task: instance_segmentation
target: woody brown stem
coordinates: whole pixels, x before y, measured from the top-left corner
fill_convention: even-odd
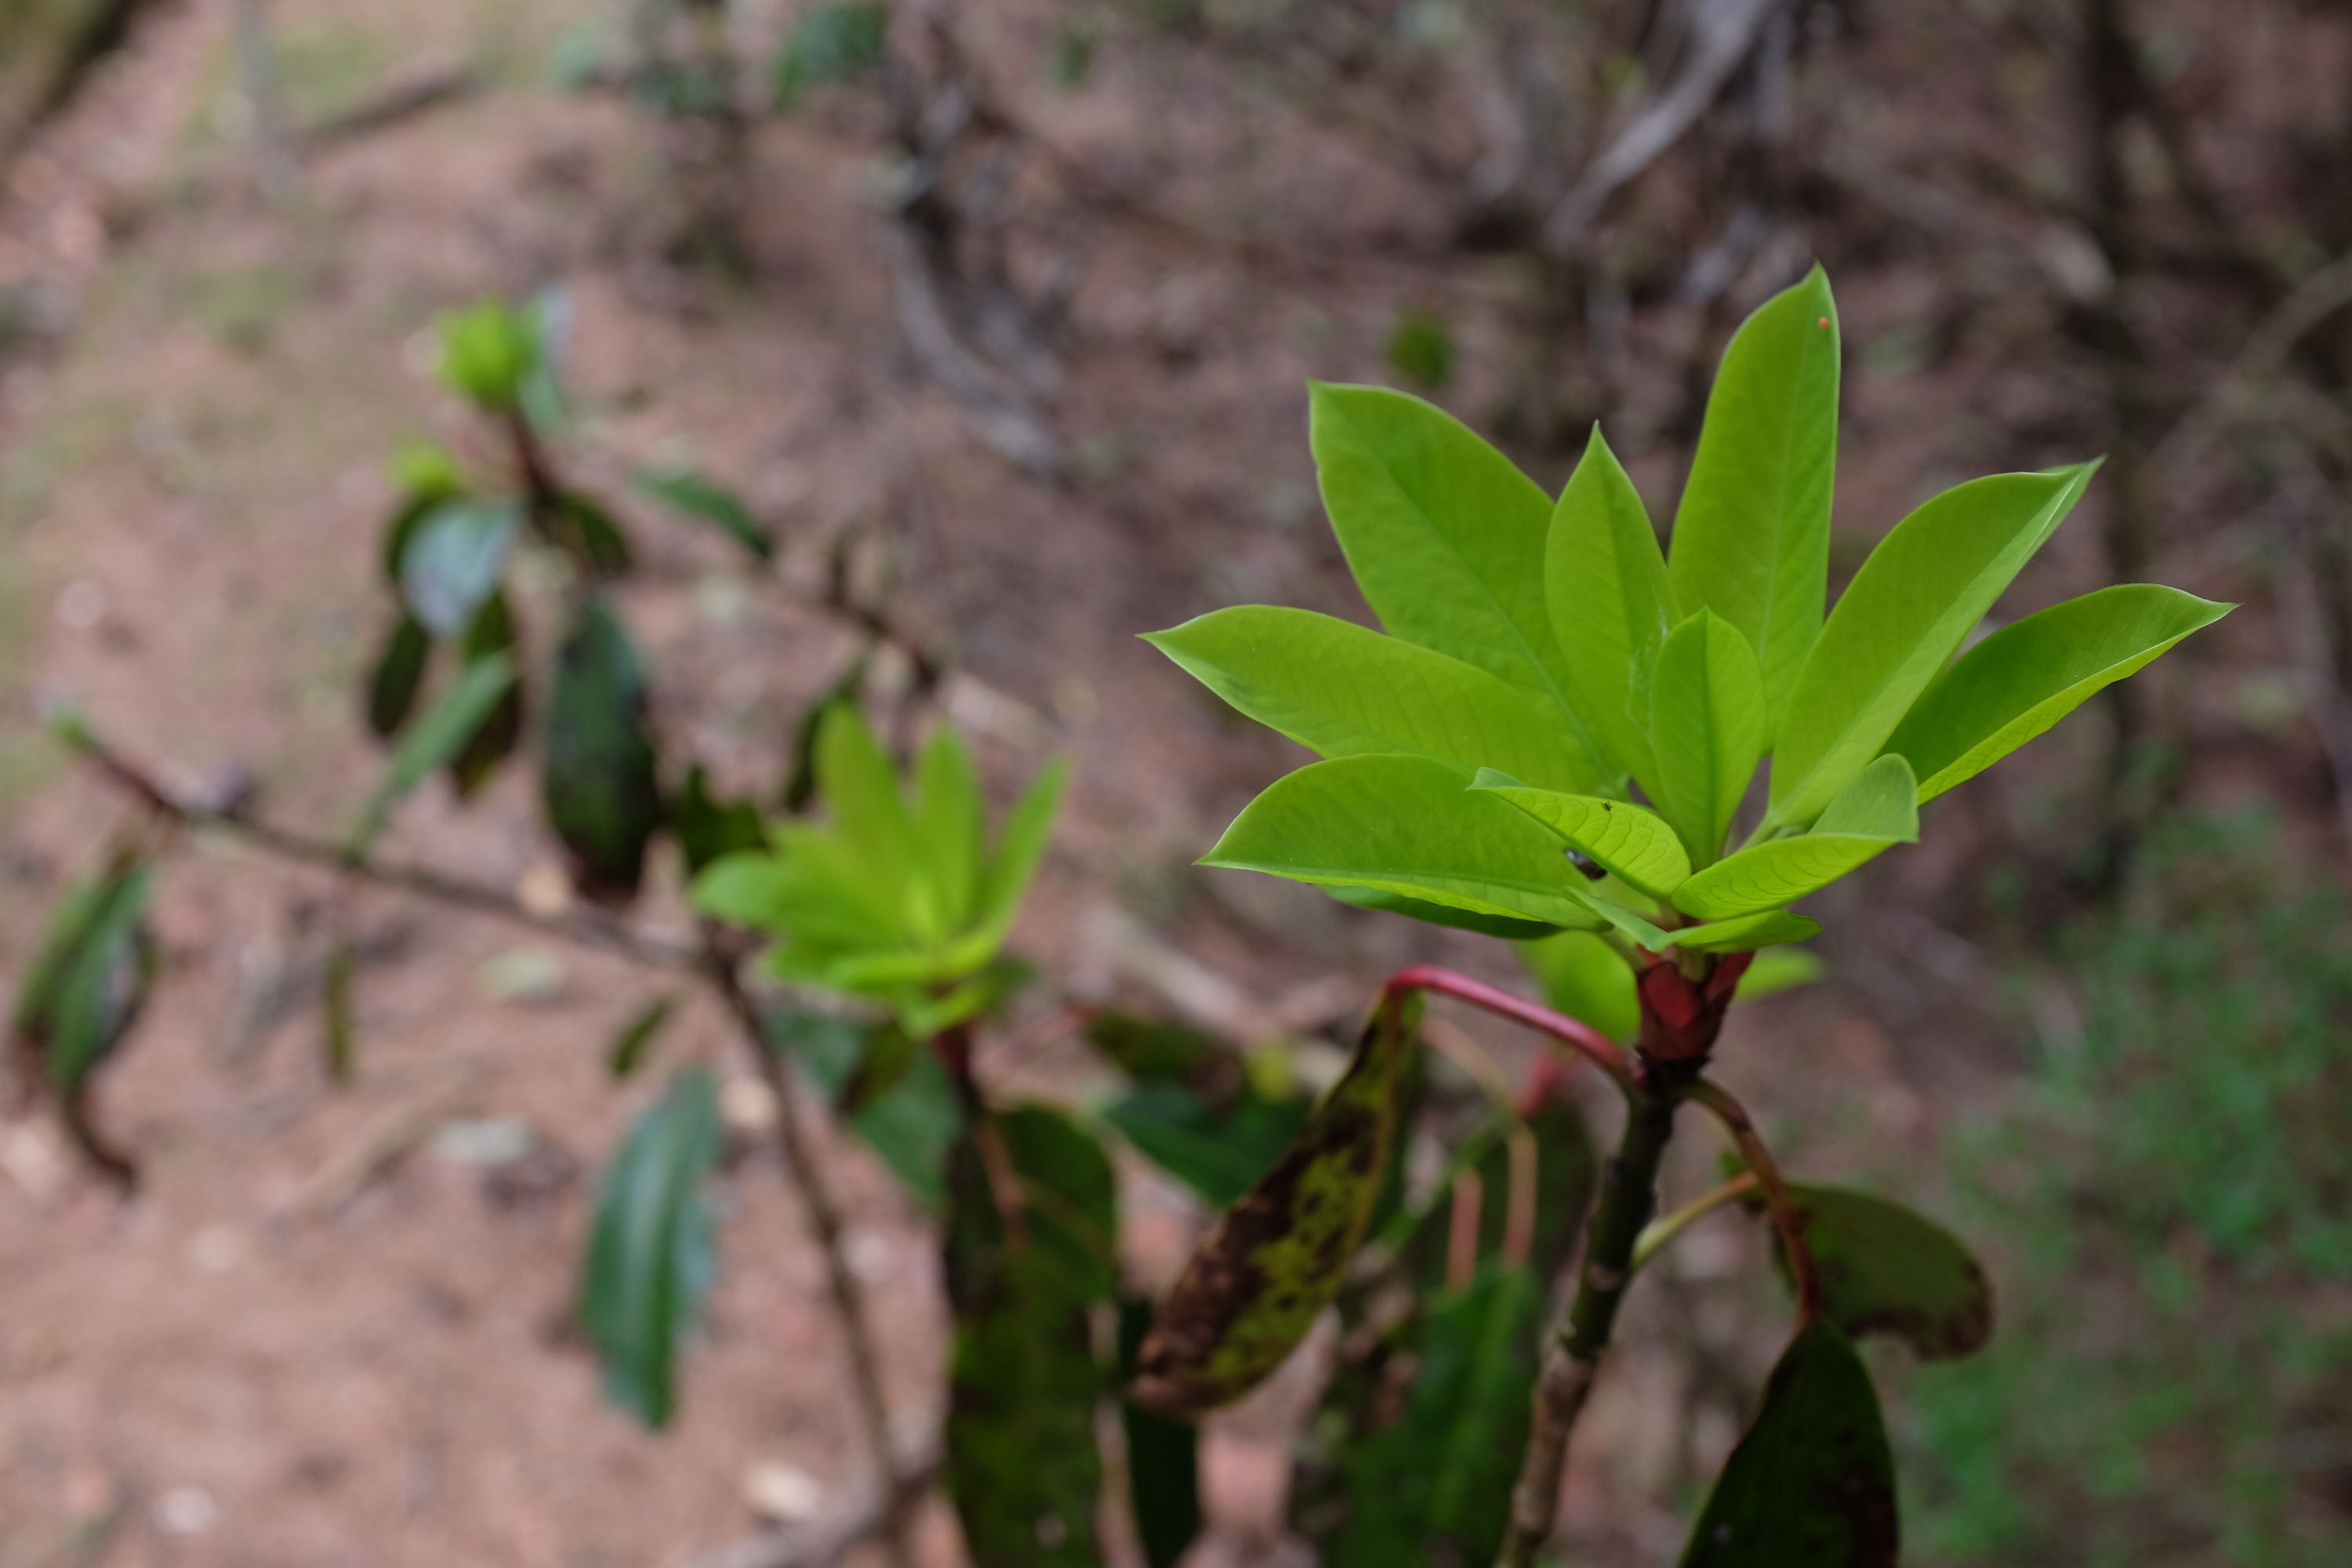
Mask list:
[[[738,1026],[738,1034],[776,1106],[776,1146],[789,1181],[801,1193],[824,1264],[833,1304],[845,1341],[855,1396],[866,1429],[870,1457],[884,1501],[881,1532],[895,1568],[911,1568],[913,1559],[905,1504],[911,1490],[901,1477],[892,1434],[879,1350],[864,1292],[846,1258],[840,1207],[802,1125],[800,1089],[781,1052],[771,1047],[759,1007],[746,989],[719,929],[705,922],[703,970]]]

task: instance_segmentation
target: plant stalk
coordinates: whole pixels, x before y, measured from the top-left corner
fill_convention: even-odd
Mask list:
[[[864,1292],[845,1256],[840,1207],[802,1126],[800,1089],[781,1052],[771,1048],[762,1018],[719,930],[706,922],[704,929],[705,972],[737,1025],[740,1036],[776,1106],[776,1144],[788,1179],[802,1194],[824,1266],[834,1306],[846,1345],[855,1395],[866,1426],[883,1506],[880,1531],[894,1568],[911,1568],[914,1562],[905,1505],[910,1491],[900,1473],[881,1370],[882,1362]]]
[[[1591,1220],[1578,1289],[1566,1318],[1547,1354],[1534,1399],[1534,1424],[1512,1500],[1510,1522],[1497,1568],[1532,1568],[1555,1526],[1570,1436],[1589,1396],[1630,1279],[1633,1248],[1654,1210],[1659,1172],[1680,1094],[1674,1086],[1655,1083],[1654,1072],[1643,1071],[1627,1080],[1628,1113],[1618,1150],[1604,1169],[1601,1188]]]

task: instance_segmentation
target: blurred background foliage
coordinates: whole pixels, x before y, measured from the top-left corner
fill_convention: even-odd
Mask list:
[[[1187,691],[1128,639],[1216,604],[1258,598],[1354,612],[1305,461],[1302,383],[1310,374],[1404,385],[1438,398],[1555,485],[1599,417],[1664,517],[1730,326],[1817,257],[1830,268],[1851,352],[1833,570],[1841,576],[1907,504],[1967,472],[2110,458],[2085,506],[2017,596],[2039,604],[2119,580],[2161,581],[2248,607],[2063,731],[1937,808],[1930,849],[1887,858],[1827,921],[1830,984],[1761,1005],[1726,1047],[1802,1175],[1859,1176],[1939,1214],[1991,1260],[2001,1323],[1983,1357],[1897,1374],[1912,1562],[2332,1568],[2352,1557],[2352,6],[2320,0],[0,0],[0,742],[12,973],[37,938],[32,912],[87,869],[105,801],[53,784],[55,758],[31,732],[37,693],[67,685],[100,701],[188,769],[249,767],[275,798],[328,819],[371,776],[350,714],[386,493],[373,467],[391,440],[431,426],[417,340],[438,311],[557,289],[576,305],[578,421],[600,480],[631,462],[719,458],[779,524],[780,571],[897,596],[898,615],[950,647],[1000,785],[1058,746],[1078,762],[1066,840],[1047,865],[1030,955],[1129,985],[1172,952],[1245,996],[1293,999],[1335,975],[1351,1008],[1381,971],[1428,944],[1185,865],[1287,754]],[[57,1227],[96,1229],[26,1154],[0,1160],[25,1399],[0,1433],[0,1545],[7,1562],[121,1513],[117,1478],[198,1447],[160,1413],[144,1440],[108,1446],[101,1413],[127,1383],[179,1389],[172,1335],[212,1330],[273,1290],[289,1342],[346,1309],[283,1275],[229,1270],[200,1331],[102,1309],[193,1243],[134,1227],[67,1260]],[[1656,1499],[1685,1504],[1749,1397],[1762,1255],[1689,1265],[1630,1348],[1570,1504],[1571,1560],[1663,1560]],[[697,744],[739,775],[843,679],[819,635],[762,616],[692,553],[626,590],[676,689],[653,693],[656,721],[680,726],[683,693],[719,694]],[[202,1014],[227,1012],[264,938],[300,956],[300,882],[226,892],[218,866],[158,893],[163,963],[198,980],[124,1069],[128,1116],[166,1129],[217,1077]],[[373,1022],[393,1046],[502,1032],[577,1058],[571,1008],[606,1005],[593,981],[487,1023],[478,931],[416,939]],[[763,1406],[718,1420],[699,1468],[719,1477],[649,1503],[617,1485],[580,1537],[649,1555],[738,1504],[739,1451],[772,1435]],[[317,1159],[279,1110],[173,1155],[193,1204],[176,1227],[244,1224],[259,1160],[288,1185]],[[499,1257],[512,1237],[426,1185],[361,1212],[332,1246]],[[253,1479],[210,1549],[394,1505]],[[528,877],[515,791],[495,792],[459,833],[464,853]],[[458,1452],[512,1442],[531,1384],[484,1385]],[[497,1079],[546,1129],[609,1121],[601,1100]],[[454,1560],[512,1550],[488,1505],[450,1504]],[[713,1345],[713,1393],[762,1384],[760,1355]],[[937,1359],[940,1326],[912,1306],[888,1320],[909,1360]],[[1226,1531],[1240,1561],[1272,1560],[1268,1508]],[[905,1233],[883,1183],[856,1201],[877,1237]],[[562,1431],[610,1475],[625,1438]],[[306,1104],[309,1080],[274,1065],[268,1091]]]

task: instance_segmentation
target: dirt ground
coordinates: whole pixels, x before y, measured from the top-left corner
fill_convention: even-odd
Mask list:
[[[859,523],[894,542],[903,615],[950,647],[1000,796],[1046,745],[1076,758],[1076,793],[1021,943],[1101,994],[1126,978],[1116,910],[1270,1009],[1321,985],[1360,994],[1426,939],[1290,888],[1189,868],[1238,805],[1290,761],[1281,742],[1232,722],[1133,635],[1242,599],[1359,613],[1314,498],[1303,415],[1307,378],[1379,379],[1387,322],[1420,299],[1509,289],[1508,274],[1413,262],[1412,194],[1339,138],[1272,122],[1281,156],[1253,160],[1231,120],[1171,113],[1187,83],[1126,74],[1039,110],[1070,147],[1139,160],[1165,135],[1237,211],[1364,247],[1362,265],[1291,271],[1181,247],[1109,218],[1070,224],[1083,264],[1057,405],[1080,474],[1066,489],[1029,481],[984,448],[908,358],[877,255],[870,164],[845,109],[758,131],[750,284],[673,279],[646,235],[663,175],[645,121],[619,100],[556,91],[543,65],[574,8],[554,0],[316,0],[287,12],[288,46],[364,85],[435,58],[485,60],[488,89],[315,158],[298,202],[270,212],[244,182],[219,6],[165,5],[22,167],[0,210],[0,280],[39,279],[72,331],[0,365],[0,595],[8,689],[3,970],[20,964],[51,891],[91,857],[123,805],[64,768],[32,721],[39,697],[68,692],[105,731],[180,779],[248,768],[274,816],[333,831],[379,767],[351,700],[380,621],[373,538],[392,496],[382,461],[401,435],[451,427],[420,352],[433,313],[488,294],[562,287],[572,304],[589,468],[679,452],[735,480],[786,530],[786,577],[810,581],[831,533]],[[148,1163],[146,1192],[127,1204],[89,1183],[37,1115],[0,1131],[0,1564],[683,1564],[755,1525],[752,1494],[817,1508],[856,1476],[857,1427],[804,1220],[753,1137],[730,1168],[721,1278],[673,1432],[651,1437],[604,1405],[569,1314],[593,1173],[644,1090],[613,1091],[602,1044],[662,979],[500,927],[370,893],[356,907],[386,952],[362,973],[357,1084],[325,1081],[308,1010],[258,1031],[235,1026],[259,977],[310,956],[331,884],[213,844],[170,872],[159,908],[168,970],[132,1052],[106,1079],[103,1117]],[[1763,1007],[1727,1048],[1730,1076],[1777,1111],[1808,1101],[1801,1075],[1767,1082],[1738,1064],[1804,1056],[1874,1114],[1821,1145],[1849,1167],[1903,1165],[2004,1063],[1979,1002],[1984,955],[1927,922],[1870,938],[1935,952],[1913,992],[1834,988]],[[658,567],[625,598],[663,675],[662,723],[732,778],[772,771],[792,715],[837,671],[842,634],[745,584],[718,545],[646,521]],[[2008,395],[1991,368],[1916,378],[1899,352],[1926,301],[1916,271],[1860,263],[1837,276],[1853,364],[1839,510],[1847,544],[1865,542],[1952,465],[2032,466],[2074,451],[1984,452],[1969,410]],[[1596,1416],[1567,1526],[1584,1563],[1660,1562],[1680,1540],[1667,1441],[1642,1415],[1682,1373],[1666,1346],[1637,1337]],[[941,1373],[940,1279],[927,1232],[862,1150],[825,1139],[851,1212],[850,1254],[878,1303],[895,1402],[919,1426]],[[552,859],[520,774],[462,811],[435,787],[402,816],[387,850],[517,885]],[[1221,1563],[1277,1556],[1281,1430],[1255,1406],[1220,1427],[1210,1469]],[[1501,398],[1506,327],[1467,318],[1450,404],[1475,417]],[[742,1128],[772,1112],[733,1061],[722,1018],[692,1007],[665,1048],[721,1063]],[[2088,520],[2038,568],[2037,603],[2097,576]],[[1145,1193],[1144,1268],[1166,1268],[1192,1221],[1170,1194]],[[1957,847],[1874,870],[1874,887],[1932,900]],[[1677,364],[1709,322],[1666,310],[1643,318],[1651,358]],[[1664,374],[1628,390],[1637,453],[1676,393]],[[1023,1065],[1042,1085],[1083,1093],[1085,1064],[1053,1051]],[[1010,56],[1033,42],[1032,7],[1008,7],[992,41]],[[951,1525],[926,1521],[934,1562],[955,1561]],[[1507,974],[1466,938],[1439,955]],[[1683,1265],[1703,1277],[1739,1262],[1716,1247]],[[672,872],[648,919],[680,921]],[[2087,753],[2062,740],[2040,765],[2061,771]],[[1673,457],[1636,467],[1670,494]]]

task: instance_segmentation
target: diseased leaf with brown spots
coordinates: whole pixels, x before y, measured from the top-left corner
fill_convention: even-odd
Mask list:
[[[1286,1359],[1337,1293],[1369,1225],[1395,1131],[1404,1062],[1417,1030],[1419,1007],[1410,1003],[1398,1009],[1382,1007],[1368,1024],[1344,1076],[1315,1107],[1303,1131],[1273,1170],[1223,1215],[1173,1287],[1141,1349],[1132,1398],[1170,1415],[1198,1415],[1244,1395]]]
[[[1851,1338],[1882,1332],[1902,1338],[1924,1360],[1964,1358],[1980,1349],[1990,1336],[1994,1310],[1991,1288],[1981,1268],[1962,1242],[1946,1228],[1905,1206],[1866,1193],[1835,1187],[1790,1183],[1790,1191],[1805,1217],[1805,1234],[1819,1273],[1823,1313]]]
[[[1832,1322],[1818,1320],[1799,1331],[1770,1375],[1759,1413],[1720,1473],[1681,1563],[1686,1568],[1895,1568],[1899,1552],[1893,1460],[1874,1386],[1850,1341]]]

